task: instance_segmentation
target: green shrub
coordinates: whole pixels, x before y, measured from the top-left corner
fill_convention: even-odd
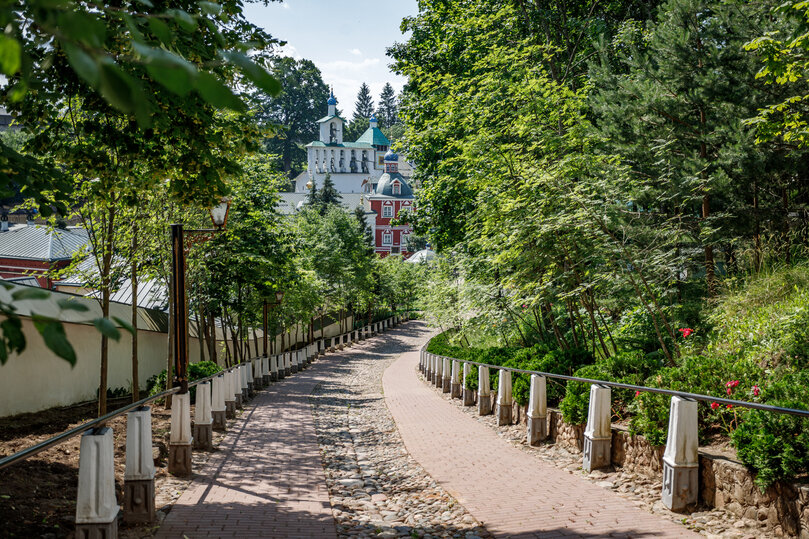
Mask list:
[[[679,360],[677,366],[661,368],[658,372],[649,377],[642,385],[700,394],[728,397],[726,382],[737,379],[740,383],[733,391],[732,397],[743,401],[749,395],[753,385],[761,383],[764,373],[758,366],[745,359],[738,359],[698,356],[688,356]],[[634,434],[642,434],[654,445],[661,445],[665,443],[670,404],[670,396],[648,393],[642,393],[633,399],[629,409],[632,414],[630,422],[630,431]],[[717,426],[729,431],[741,418],[744,411],[722,407],[712,409],[708,404],[700,403],[699,409],[699,424],[701,437],[708,430]]]
[[[559,408],[562,414],[563,419],[568,423],[577,425],[586,423],[588,412],[589,395],[591,384],[573,381],[568,381],[565,390],[565,395],[559,404]],[[577,377],[604,380],[609,378],[609,374],[604,369],[602,365],[595,364],[583,367],[575,371],[573,375]]]
[[[202,361],[204,362],[190,363],[188,366],[188,376],[189,382],[191,382],[211,376],[223,370],[219,365],[211,361]],[[166,386],[166,380],[167,372],[165,369],[158,374],[154,375],[147,380],[147,391],[150,396],[157,394],[164,390]],[[189,389],[193,403],[195,400],[195,386]]]
[[[732,434],[732,441],[742,462],[757,472],[756,483],[762,491],[778,480],[786,480],[809,472],[809,419],[796,416],[751,409],[746,415],[743,422]],[[760,400],[767,404],[797,409],[809,409],[809,369],[788,374],[781,379],[761,388]]]
[[[577,377],[602,380],[635,385],[642,385],[644,380],[662,367],[659,360],[638,352],[632,353],[624,352],[608,358],[600,360],[594,365],[590,365],[580,368],[572,374]],[[560,402],[559,407],[565,421],[574,424],[586,423],[589,398],[590,384],[572,381],[567,383],[564,399]],[[634,391],[628,389],[612,388],[611,392],[612,404],[612,415],[619,419],[623,417],[634,396]]]

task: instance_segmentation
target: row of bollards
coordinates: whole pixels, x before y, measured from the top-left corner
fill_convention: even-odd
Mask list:
[[[698,488],[698,446],[697,401],[673,395],[671,402],[667,443],[663,458],[663,478],[662,501],[671,511],[683,511],[697,502]],[[426,380],[454,398],[463,399],[463,406],[473,406],[477,402],[479,416],[496,413],[498,425],[512,424],[512,371],[500,368],[498,375],[498,388],[495,411],[492,406],[489,366],[478,366],[478,393],[466,387],[466,379],[470,375],[472,366],[469,362],[439,356],[426,352],[426,346],[421,349],[419,369]],[[611,418],[611,389],[607,385],[591,384],[587,423],[584,430],[583,469],[588,471],[611,466],[612,433]],[[527,416],[527,440],[530,445],[538,445],[548,437],[546,375],[531,374]]]
[[[392,327],[401,321],[403,317],[395,316],[363,327],[339,336],[318,340],[299,349],[252,359],[221,372],[210,380],[196,384],[196,400],[193,426],[190,411],[190,393],[171,395],[171,428],[169,438],[169,474],[188,478],[192,472],[192,450],[209,450],[213,448],[213,431],[227,431],[227,419],[235,419],[237,411],[260,390],[305,368],[324,353],[343,348]],[[76,515],[76,538],[117,538],[119,508],[115,490],[113,430],[103,426],[86,431],[81,437]],[[127,428],[123,518],[126,523],[148,524],[155,520],[155,469],[152,451],[151,407],[143,406],[127,413]]]

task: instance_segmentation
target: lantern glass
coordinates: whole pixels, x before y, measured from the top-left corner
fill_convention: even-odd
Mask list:
[[[223,198],[218,205],[211,207],[210,212],[212,221],[215,227],[219,228],[223,228],[225,227],[229,211],[231,200],[228,198]]]
[[[279,291],[277,292],[276,293],[276,299],[277,303],[281,303],[285,292]]]

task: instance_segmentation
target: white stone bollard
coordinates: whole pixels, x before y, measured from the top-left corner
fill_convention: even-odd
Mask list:
[[[286,376],[290,376],[292,374],[291,365],[291,357],[292,351],[287,351],[289,352],[284,353],[284,371]]]
[[[451,392],[451,398],[461,398],[460,368],[459,361],[453,359],[451,370],[451,378],[450,376],[451,386],[450,390]]]
[[[223,390],[226,415],[226,418],[231,419],[235,418],[236,406],[236,399],[234,390],[235,384],[233,380],[234,374],[232,370],[224,373]]]
[[[262,389],[263,385],[262,364],[263,357],[258,357],[253,360],[253,386],[254,390]]]
[[[254,393],[253,378],[253,360],[247,360],[244,364],[244,376],[247,389],[247,396],[246,401],[253,397]]]
[[[437,387],[441,387],[443,382],[443,365],[444,361],[441,356],[436,356],[436,368],[434,385]]]
[[[583,469],[588,472],[599,468],[608,467],[611,463],[611,391],[609,387],[596,384],[591,384],[587,424],[584,432]]]
[[[181,394],[174,394],[172,401],[169,455],[169,473],[176,476],[185,477],[190,476],[192,468],[191,463],[192,438],[191,431],[190,402],[190,392]]]
[[[512,423],[513,398],[512,391],[512,376],[511,372],[504,369],[499,369],[498,386],[497,409],[498,425],[506,425]]]
[[[478,407],[479,415],[488,415],[492,413],[491,404],[491,395],[489,372],[489,368],[482,366],[477,367],[479,371],[478,375],[479,379],[478,384],[479,384],[478,391]]]
[[[277,381],[283,377],[280,369],[279,368],[279,362],[278,355],[273,355],[270,359],[270,377],[273,382]]]
[[[475,392],[467,387],[466,381],[471,372],[471,365],[468,363],[463,363],[463,372],[461,382],[462,386],[463,406],[473,406],[475,403]]]
[[[155,494],[154,481],[155,471],[152,453],[151,409],[145,406],[127,413],[126,458],[124,481],[124,523],[152,523],[155,519]]]
[[[226,431],[226,405],[225,396],[226,374],[221,374],[212,379],[212,403],[211,405],[213,430],[222,431]]]
[[[442,363],[442,380],[441,385],[442,389],[442,393],[450,393],[452,380],[451,375],[451,362],[450,358],[444,357]]]
[[[243,409],[243,396],[241,386],[241,374],[240,367],[237,366],[232,369],[232,377],[231,381],[232,385],[232,391],[234,395],[235,405],[237,409]]]
[[[109,427],[87,430],[81,437],[77,500],[75,520],[77,537],[117,537],[117,516],[119,507],[116,499],[113,440],[113,432]],[[151,455],[151,434],[150,437],[149,457]],[[172,401],[173,408],[176,401]]]
[[[271,380],[270,373],[270,358],[266,355],[262,357],[261,365],[262,363],[262,380],[264,387],[269,386]]]
[[[212,405],[211,384],[208,382],[197,384],[196,391],[194,431],[193,437],[194,443],[194,447],[198,449],[212,449]]]
[[[689,506],[697,503],[699,474],[698,457],[698,414],[696,401],[675,396],[671,398],[667,443],[663,458],[663,475],[662,502],[670,510],[680,512],[686,510]]]
[[[299,371],[299,364],[298,359],[299,355],[299,351],[295,350],[290,352],[290,370],[293,375]]]
[[[243,363],[240,367],[241,377],[241,385],[243,398],[243,402],[247,402],[250,398],[251,394],[250,388],[251,384],[250,382],[251,378],[249,367],[248,365]]]
[[[531,375],[528,413],[527,414],[527,440],[530,445],[538,445],[539,442],[547,438],[547,406],[546,377],[539,375]]]

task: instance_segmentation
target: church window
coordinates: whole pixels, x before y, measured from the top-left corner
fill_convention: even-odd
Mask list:
[[[389,231],[387,231],[383,233],[382,244],[385,245],[391,245],[392,243],[392,233]]]
[[[383,218],[392,218],[393,216],[393,207],[389,205],[385,206],[383,206]]]
[[[398,182],[394,182],[392,186],[392,193],[395,195],[400,195],[401,193],[401,184]]]

